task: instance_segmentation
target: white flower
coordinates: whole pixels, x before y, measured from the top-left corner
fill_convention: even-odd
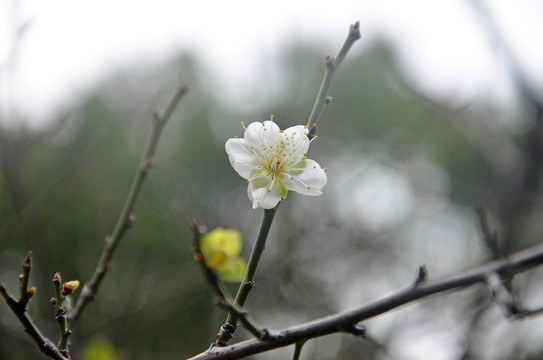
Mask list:
[[[248,196],[253,204],[253,208],[271,209],[277,205],[281,199],[286,197],[288,189],[305,195],[316,196],[321,195],[323,189],[327,182],[326,169],[322,169],[315,161],[305,158],[310,144],[307,127],[299,125],[291,127],[283,131],[271,120],[262,122],[253,122],[245,129],[244,138],[234,138],[227,141],[225,147],[230,161],[235,171],[248,182]]]

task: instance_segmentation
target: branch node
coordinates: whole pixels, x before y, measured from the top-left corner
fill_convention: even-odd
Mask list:
[[[26,256],[22,264],[22,265],[26,267],[30,267],[31,265],[31,258],[33,254],[33,252],[31,251],[29,251]]]
[[[332,55],[328,54],[326,54],[325,59],[325,64],[328,69],[332,70],[334,68],[335,64],[335,59]]]
[[[153,117],[154,121],[159,121],[160,119],[160,111],[158,109],[154,109],[153,112]]]
[[[126,226],[128,228],[132,227],[135,222],[137,218],[135,214],[130,214],[127,219],[125,227]]]
[[[234,331],[235,332],[236,328],[233,324],[226,323],[222,325],[220,330],[216,337],[216,339],[215,346],[224,347],[228,345],[228,343],[233,336]]]
[[[423,264],[424,265],[419,266],[417,277],[414,282],[412,287],[416,287],[425,282],[428,280],[428,271],[425,265]]]
[[[356,336],[366,337],[367,333],[365,326],[359,325],[354,325],[346,329],[346,332]]]

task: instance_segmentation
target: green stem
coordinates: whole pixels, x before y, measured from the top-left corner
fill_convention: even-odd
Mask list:
[[[66,316],[65,297],[62,293],[62,285],[61,274],[57,272],[53,278],[53,284],[55,292],[55,298],[56,300],[54,304],[55,312],[55,318],[59,325],[59,331],[60,333],[58,347],[60,351],[67,354],[68,352],[68,338],[71,334],[69,327],[69,323]]]
[[[142,158],[123,208],[112,234],[106,238],[105,244],[102,254],[90,282],[86,283],[78,300],[74,308],[68,315],[68,320],[73,323],[80,315],[85,306],[93,299],[97,292],[99,286],[109,267],[109,264],[116,248],[123,236],[125,232],[131,225],[133,221],[131,214],[132,211],[145,177],[152,165],[152,161],[162,130],[179,102],[188,91],[188,84],[184,83],[178,87],[165,107],[160,114],[157,110],[154,114],[153,123],[142,156]]]
[[[265,248],[265,244],[277,209],[277,205],[275,208],[265,210],[259,234],[253,248],[245,273],[243,280],[238,290],[235,300],[235,304],[242,310],[249,293],[254,286],[254,278],[260,259]],[[230,310],[226,322],[235,327],[239,319],[239,315],[231,311]]]
[[[318,123],[318,121],[326,105],[329,101],[327,98],[328,94],[335,72],[339,67],[345,58],[348,52],[352,46],[361,36],[359,27],[361,23],[357,22],[350,26],[348,35],[341,49],[335,58],[329,55],[327,56],[325,61],[326,67],[325,73],[309,119],[308,118],[307,126],[311,126]]]

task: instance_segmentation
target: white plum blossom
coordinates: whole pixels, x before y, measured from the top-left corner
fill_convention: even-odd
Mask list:
[[[306,195],[315,196],[321,195],[324,187],[327,182],[326,169],[322,169],[318,163],[305,157],[311,142],[307,136],[309,131],[306,126],[298,125],[282,130],[274,123],[272,117],[270,121],[254,122],[245,128],[244,138],[231,138],[226,143],[225,148],[232,166],[241,177],[247,180],[248,186],[248,196],[252,203],[254,208],[270,209],[276,206],[282,198],[285,198],[289,190]]]

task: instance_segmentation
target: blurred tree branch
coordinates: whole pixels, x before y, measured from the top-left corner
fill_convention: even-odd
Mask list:
[[[504,63],[510,76],[517,88],[519,94],[531,114],[531,123],[529,128],[519,140],[519,146],[523,156],[523,163],[517,165],[516,171],[510,172],[510,179],[504,192],[501,207],[501,215],[505,234],[501,240],[501,254],[506,255],[512,251],[512,238],[518,222],[524,213],[529,210],[530,198],[539,189],[541,176],[543,169],[543,99],[534,88],[523,70],[518,58],[505,39],[499,26],[488,7],[480,0],[467,0],[473,11],[479,19],[488,41],[494,49],[499,49],[504,59]]]

